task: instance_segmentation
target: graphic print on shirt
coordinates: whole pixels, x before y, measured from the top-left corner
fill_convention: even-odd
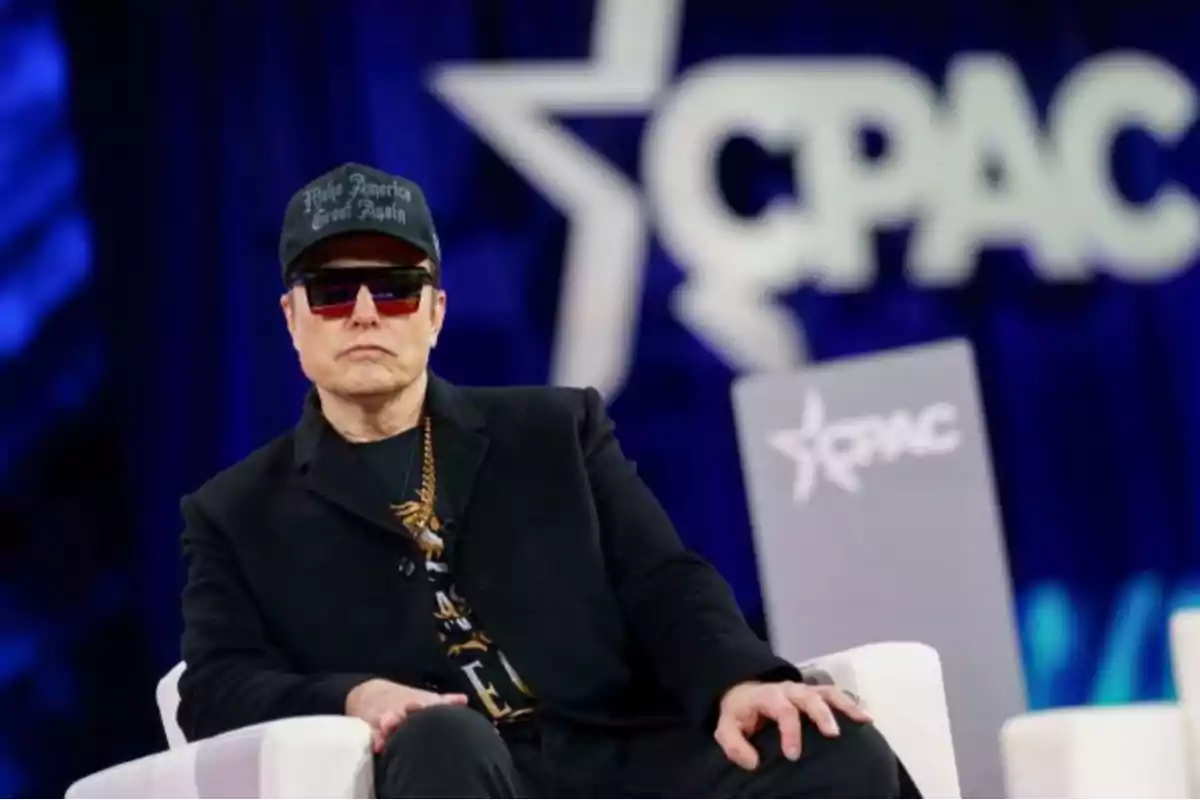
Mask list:
[[[535,696],[490,637],[478,626],[468,603],[456,590],[445,555],[445,544],[441,535],[443,526],[435,513],[414,539],[424,558],[426,571],[435,600],[435,617],[439,638],[445,647],[449,660],[463,675],[473,689],[479,705],[498,724],[527,716],[533,712]],[[410,523],[422,513],[421,503],[412,501],[392,507],[393,512],[407,528],[413,527]]]

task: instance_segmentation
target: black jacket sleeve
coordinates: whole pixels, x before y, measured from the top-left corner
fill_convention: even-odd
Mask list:
[[[717,705],[726,690],[745,680],[801,680],[799,670],[776,655],[747,625],[728,585],[712,566],[683,546],[666,514],[636,472],[635,466],[622,453],[598,391],[588,388],[585,393],[585,416],[581,435],[590,482],[600,520],[605,558],[623,610],[641,645],[648,651],[664,685],[675,692],[694,722],[711,729]]]
[[[227,539],[190,497],[180,503],[185,525],[181,540],[188,576],[182,597],[183,621],[182,656],[187,665],[179,686],[181,698],[177,718],[184,735],[192,741],[248,725],[296,715],[344,714],[346,696],[353,687],[374,676],[354,674],[311,676],[296,673],[284,654],[269,639],[260,615]]]

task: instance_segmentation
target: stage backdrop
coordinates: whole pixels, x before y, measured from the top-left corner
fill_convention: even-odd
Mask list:
[[[288,195],[306,180],[346,159],[406,174],[425,187],[441,229],[450,319],[434,363],[443,376],[466,383],[589,383],[607,392],[623,443],[689,543],[716,563],[760,625],[761,606],[731,410],[730,385],[735,375],[956,336],[971,339],[978,362],[1033,706],[1170,696],[1163,621],[1170,608],[1196,600],[1200,535],[1200,281],[1191,268],[1200,242],[1200,143],[1197,138],[1200,12],[1157,0],[1122,6],[1068,2],[723,2],[719,0],[443,0],[439,3],[262,1],[140,2],[99,22],[76,20],[75,82],[99,288],[109,324],[108,367],[118,391],[141,562],[133,572],[160,670],[178,658],[178,497],[293,423],[304,387],[278,311],[277,234]]]

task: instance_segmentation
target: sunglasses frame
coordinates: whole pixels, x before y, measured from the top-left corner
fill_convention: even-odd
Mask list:
[[[379,313],[386,316],[407,316],[419,310],[424,287],[437,285],[436,276],[422,266],[405,265],[360,267],[320,267],[299,272],[293,279],[291,285],[304,287],[310,310],[316,315],[326,318],[345,318],[352,314],[362,287],[366,286]],[[345,299],[331,301],[325,293],[331,289],[346,290]]]

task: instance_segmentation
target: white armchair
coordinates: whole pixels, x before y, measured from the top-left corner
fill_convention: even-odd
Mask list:
[[[342,717],[300,717],[257,725],[187,744],[174,719],[178,701],[177,683],[184,667],[180,663],[159,683],[157,697],[169,750],[122,764],[79,780],[67,790],[67,798],[295,797],[353,798],[374,796],[370,730],[363,721]],[[959,787],[939,658],[931,647],[914,643],[881,643],[856,648],[805,664],[824,670],[842,687],[856,694],[874,717],[877,727],[904,761],[915,783],[926,797],[960,797]]]
[[[1002,750],[1008,796],[1014,798],[1189,798],[1186,770],[1183,715],[1174,703],[1144,703],[1120,706],[1068,708],[1027,713],[1009,721],[1001,732]]]
[[[1170,648],[1178,701],[1060,709],[1023,714],[1007,722],[1000,736],[1009,797],[1072,798],[1136,797],[1145,798],[1183,798],[1200,796],[1196,770],[1200,763],[1200,609],[1175,612],[1170,619]]]

